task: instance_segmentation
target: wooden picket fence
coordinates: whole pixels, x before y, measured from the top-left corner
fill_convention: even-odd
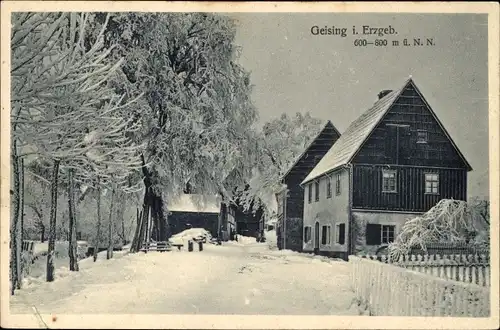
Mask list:
[[[371,255],[365,255],[360,257],[379,261],[385,263],[391,264],[411,270],[431,275],[445,279],[475,284],[488,287],[491,285],[490,280],[490,260],[488,254],[471,254],[467,255],[461,254],[453,255],[419,255],[403,255],[397,260],[392,260],[386,255],[377,256]]]
[[[465,317],[488,317],[490,313],[490,295],[489,288],[471,283],[462,282],[438,277],[397,265],[355,256],[349,256],[349,261],[352,265],[352,286],[359,304],[369,311],[369,315],[390,316],[442,316]]]

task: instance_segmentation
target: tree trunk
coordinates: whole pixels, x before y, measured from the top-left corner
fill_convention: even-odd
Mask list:
[[[69,260],[69,267],[70,271],[79,271],[77,252],[76,229],[76,215],[74,199],[74,190],[73,169],[69,169],[68,176],[68,199],[69,221],[69,246],[68,250]]]
[[[136,219],[137,223],[136,227],[132,241],[131,245],[130,250],[131,253],[136,252],[138,251],[137,244],[140,234],[142,219],[142,211],[139,210],[139,208],[137,208],[137,212],[136,214],[137,218]]]
[[[20,197],[19,166],[15,141],[12,150],[13,179],[14,188],[13,191],[13,210],[10,236],[11,258],[10,262],[11,274],[11,294],[13,295],[16,288],[20,288],[20,247],[19,240],[20,236],[19,233],[19,217]]]
[[[55,159],[53,166],[52,180],[51,189],[51,206],[49,228],[48,252],[47,257],[47,270],[46,279],[48,283],[54,281],[54,264],[55,250],[56,228],[57,206],[58,184],[58,176],[60,161]]]
[[[20,162],[21,167],[20,174],[21,181],[20,188],[20,217],[21,215],[20,224],[20,241],[23,242],[24,240],[24,200],[25,180],[25,179],[24,158],[23,160],[21,157]]]
[[[125,228],[124,215],[125,211],[126,203],[125,197],[123,193],[121,193],[119,194],[121,201],[120,206],[118,210],[117,211],[117,217],[121,225],[121,232],[122,244],[125,245],[127,244],[125,234]]]
[[[115,187],[113,186],[111,194],[111,201],[109,213],[108,230],[108,240],[107,255],[107,259],[109,259],[113,257],[113,213],[114,207],[115,191]]]
[[[97,255],[99,247],[100,241],[100,237],[101,217],[101,193],[99,185],[99,181],[97,187],[97,230],[94,247],[93,257],[94,263],[97,259]]]
[[[42,223],[41,228],[41,233],[40,231],[41,238],[41,242],[44,243],[45,241],[45,227]]]
[[[145,191],[143,203],[142,220],[141,219],[140,229],[135,233],[138,235],[136,240],[134,235],[134,244],[131,248],[131,252],[135,252],[139,251],[143,243],[151,238],[146,235],[150,235],[151,232],[158,232],[156,239],[159,241],[164,241],[168,239],[169,235],[169,230],[167,222],[163,212],[163,203],[161,195],[156,194],[153,188],[152,181],[153,183],[153,174],[146,168],[144,156],[142,154],[141,158],[143,166],[142,168],[144,185],[145,185]],[[151,223],[153,228],[148,228],[148,218],[151,213]]]

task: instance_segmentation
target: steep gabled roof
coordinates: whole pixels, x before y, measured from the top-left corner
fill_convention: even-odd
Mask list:
[[[340,137],[341,135],[334,125],[332,123],[329,119],[324,123],[323,127],[304,150],[296,159],[289,168],[286,173],[282,176],[281,175],[280,181],[281,181],[287,177],[287,176],[295,167],[307,154],[308,152],[315,143],[317,139],[323,135],[327,129],[333,129],[336,134]]]
[[[301,183],[304,184],[340,167],[351,162],[362,146],[396,101],[408,85],[412,84],[415,89],[419,94],[432,115],[439,125],[469,170],[471,170],[470,166],[451,138],[450,136],[422,95],[410,77],[400,88],[391,92],[380,99],[369,109],[354,121],[352,123],[325,155],[317,165]]]

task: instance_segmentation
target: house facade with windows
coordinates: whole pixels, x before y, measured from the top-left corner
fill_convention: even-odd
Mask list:
[[[288,170],[281,178],[281,183],[284,189],[276,194],[277,204],[277,219],[276,230],[279,249],[287,249],[295,251],[302,251],[303,241],[303,235],[304,189],[299,185],[314,167],[318,164],[321,159],[338,139],[340,134],[331,121],[327,121],[319,133],[311,142]]]
[[[348,254],[365,253],[375,253],[379,247],[394,241],[406,220],[427,211],[443,198],[466,200],[467,192],[467,172],[473,170],[411,78],[399,89],[382,91],[377,102],[368,110],[353,122],[317,165],[301,183],[306,192],[304,196],[304,237],[303,250],[346,258]]]

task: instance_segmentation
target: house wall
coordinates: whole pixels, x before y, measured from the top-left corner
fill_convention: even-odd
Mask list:
[[[300,184],[300,178],[292,177],[287,182],[288,193],[286,199],[286,229],[286,235],[283,236],[283,248],[295,251],[301,252],[303,245],[303,225],[304,203],[304,191]]]
[[[419,212],[426,212],[431,208],[440,200],[445,198],[448,199],[466,200],[467,190],[467,170],[400,166],[372,165],[365,166],[359,165],[353,165],[353,208],[380,210],[385,210]],[[396,170],[397,176],[397,192],[382,192],[382,169]],[[439,194],[425,194],[425,173],[435,173],[439,174]]]
[[[366,238],[366,232],[367,224],[391,225],[395,226],[395,234],[394,239],[399,234],[405,222],[421,214],[422,213],[405,213],[375,212],[353,211],[352,214],[354,243],[354,254],[375,254],[378,248],[379,248],[385,244],[373,245],[367,245]]]
[[[328,177],[324,176],[319,178],[320,185],[319,189],[320,193],[319,201],[315,201],[315,195],[314,182],[307,183],[313,185],[311,203],[308,202],[309,191],[308,186],[304,186],[304,216],[303,214],[304,227],[311,226],[311,240],[303,243],[303,250],[307,252],[314,252],[315,246],[319,246],[319,253],[333,256],[346,257],[348,246],[349,218],[349,170],[343,169],[330,174],[331,180],[332,194],[331,198],[327,198],[327,183]],[[336,233],[336,224],[345,223],[345,243],[341,245],[335,243]],[[330,245],[321,245],[321,231],[323,225],[330,225]],[[340,175],[340,194],[336,195],[336,176],[338,172]],[[315,224],[317,221],[319,225],[319,232],[316,236]],[[317,235],[319,238],[318,244],[316,244],[317,239]]]
[[[413,84],[409,84],[398,99],[394,103],[383,119],[375,128],[354,159],[352,163],[363,164],[389,164],[457,168],[467,168],[465,164],[444,131],[434,117],[425,102],[416,90]],[[427,131],[428,139],[426,143],[417,143],[419,130]],[[398,128],[393,125],[404,125]]]

